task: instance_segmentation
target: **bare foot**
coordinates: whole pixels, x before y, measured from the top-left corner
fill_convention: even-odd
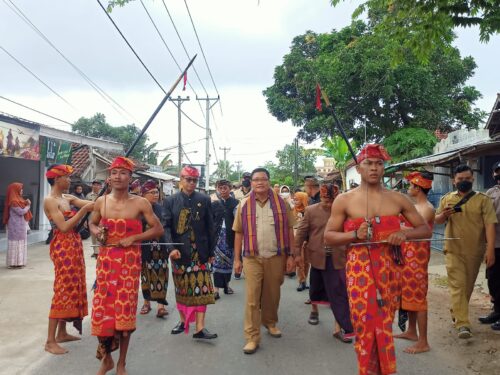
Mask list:
[[[394,338],[404,339],[412,341],[417,341],[418,339],[418,337],[416,333],[408,332],[409,331],[396,335],[394,335]]]
[[[59,344],[55,342],[53,343],[46,343],[45,346],[45,351],[46,351],[52,354],[59,355],[68,353],[68,350],[58,345]]]
[[[425,343],[421,343],[417,342],[417,343],[404,349],[403,351],[406,353],[411,354],[416,354],[430,351],[430,347],[429,345]]]
[[[81,340],[81,338],[65,333],[67,334],[58,335],[56,338],[56,342],[61,343],[65,342],[76,341]]]
[[[105,375],[106,373],[114,368],[114,362],[110,354],[108,354],[103,358],[101,362],[101,366],[97,373],[97,375]]]
[[[127,375],[128,373],[125,367],[125,364],[118,364],[116,370],[116,375]]]

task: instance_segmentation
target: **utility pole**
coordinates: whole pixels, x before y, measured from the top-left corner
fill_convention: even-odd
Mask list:
[[[242,161],[236,161],[237,168],[238,178],[238,183],[241,179],[241,167]]]
[[[181,111],[181,106],[184,101],[189,101],[190,99],[188,95],[186,98],[181,98],[181,96],[179,96],[175,99],[170,98],[169,100],[173,102],[177,102],[178,114],[178,173],[180,178],[180,174],[182,167],[182,157],[183,151],[182,147],[181,126],[181,118],[182,120]]]
[[[220,150],[223,150],[224,154],[224,178],[228,179],[228,166],[226,162],[226,155],[231,149],[232,148],[224,147],[219,147]]]
[[[205,170],[205,190],[208,195],[209,191],[209,172],[210,154],[209,150],[210,142],[210,122],[209,124],[210,116],[210,109],[219,101],[220,97],[214,98],[209,98],[208,96],[205,98],[195,98],[200,101],[205,100],[206,102],[206,147]]]

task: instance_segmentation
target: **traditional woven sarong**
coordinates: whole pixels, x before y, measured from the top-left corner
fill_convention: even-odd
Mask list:
[[[83,319],[88,313],[85,266],[82,242],[79,234],[73,231],[63,233],[53,226],[53,237],[50,243],[50,257],[54,265],[55,278],[54,281],[54,294],[49,315],[49,319],[62,319],[68,321],[73,321],[74,326],[81,332],[81,323]],[[75,214],[70,212],[64,212],[65,220]]]
[[[97,276],[96,285],[93,301],[92,322],[91,327],[92,335],[99,337],[99,341],[108,348],[116,349],[109,342],[119,331],[134,331],[136,327],[136,317],[140,274],[141,270],[141,253],[140,246],[134,245],[126,248],[118,247],[101,247],[97,260],[96,271]],[[108,228],[108,238],[107,243],[112,244],[122,239],[142,232],[142,224],[140,220],[130,219],[108,219],[102,218],[101,225]]]
[[[428,265],[430,258],[430,242],[404,242],[401,246],[405,262],[402,273],[402,299],[401,306],[403,310],[410,311],[427,311],[427,305],[428,277]],[[405,226],[411,227],[411,224],[405,220]]]
[[[231,279],[231,275],[233,267],[234,257],[234,250],[232,244],[227,244],[226,229],[224,223],[220,231],[216,246],[214,251],[215,259],[213,266],[214,278],[214,283],[217,288],[227,288],[229,283]]]
[[[175,262],[172,262],[172,270],[176,296],[177,305],[178,311],[185,313],[185,332],[189,333],[189,323],[194,322],[196,312],[206,312],[206,305],[215,303],[213,286],[210,271],[210,267],[208,263],[200,263],[199,256],[194,244],[191,244],[191,263],[188,265],[179,265]]]
[[[356,336],[355,350],[358,356],[359,375],[378,374],[391,374],[396,372],[396,362],[395,351],[392,333],[392,325],[395,311],[399,308],[400,304],[401,287],[400,282],[401,268],[394,263],[389,246],[384,244],[365,246],[349,246],[346,268],[348,295],[352,322]],[[400,219],[396,216],[386,216],[373,219],[371,223],[373,228],[373,241],[379,241],[384,240],[392,233],[400,230]],[[350,231],[355,230],[364,222],[363,218],[348,220],[344,223],[344,231]],[[383,306],[379,307],[377,303],[377,287],[384,302]]]
[[[142,246],[142,259],[141,282],[141,286],[143,298],[148,301],[154,301],[164,305],[168,305],[166,299],[169,273],[168,266],[168,253],[165,247],[156,243],[155,241],[151,241],[152,245],[146,246]]]

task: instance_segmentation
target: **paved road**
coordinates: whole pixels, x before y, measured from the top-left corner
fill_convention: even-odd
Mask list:
[[[352,346],[341,343],[331,337],[332,324],[330,311],[325,308],[320,309],[320,324],[316,326],[307,325],[308,306],[303,303],[306,297],[305,292],[299,293],[295,291],[295,280],[287,280],[282,289],[283,291],[279,325],[283,332],[283,338],[276,339],[264,334],[260,349],[256,354],[249,356],[242,353],[243,340],[242,323],[244,297],[243,294],[244,280],[232,282],[236,295],[224,296],[213,306],[208,307],[207,328],[219,334],[219,338],[211,342],[199,342],[186,335],[171,336],[170,331],[177,321],[177,314],[172,309],[174,297],[170,286],[169,296],[171,316],[164,320],[159,320],[152,314],[145,316],[138,316],[138,328],[132,337],[128,360],[129,374],[191,374],[202,373],[206,375],[237,374],[272,374],[276,375],[307,374],[357,374],[355,355]],[[18,373],[42,375],[65,374],[93,374],[97,371],[99,364],[95,357],[96,339],[89,336],[89,320],[86,319],[83,341],[65,345],[70,349],[70,353],[63,356],[53,356],[40,351],[35,362]],[[456,368],[450,363],[444,363],[436,351],[414,356],[404,354],[401,349],[408,343],[397,343],[397,350],[399,374],[412,375],[422,374],[429,375],[433,374],[448,375],[466,374],[465,369]]]

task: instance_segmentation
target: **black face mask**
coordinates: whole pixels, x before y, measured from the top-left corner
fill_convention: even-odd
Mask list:
[[[496,175],[495,174],[494,179],[497,183],[498,185],[500,182],[500,173],[499,175]]]
[[[468,181],[461,181],[457,183],[456,186],[458,190],[459,191],[463,193],[470,191],[472,188],[472,182]]]

